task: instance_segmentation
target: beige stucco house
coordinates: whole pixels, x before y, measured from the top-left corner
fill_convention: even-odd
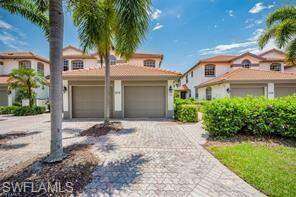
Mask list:
[[[239,55],[220,55],[201,60],[186,72],[183,75],[180,81],[180,90],[183,97],[192,97],[198,99],[209,99],[227,97],[235,97],[233,96],[243,97],[248,95],[253,96],[265,96],[269,98],[272,98],[289,95],[296,93],[296,65],[292,66],[285,65],[285,54],[281,51],[273,49],[258,55],[249,53],[250,52]]]
[[[10,74],[12,70],[20,67],[31,68],[41,73],[45,76],[47,76],[50,74],[49,63],[48,59],[35,54],[31,52],[1,52],[0,55],[0,106],[11,106],[15,99],[16,93],[15,91],[9,92],[7,86],[8,75]],[[49,92],[48,87],[39,88],[35,89],[36,95],[36,99],[37,105],[44,105],[45,102],[48,101],[49,96]]]
[[[130,60],[127,61],[111,53],[111,85],[110,116],[114,118],[168,118],[173,116],[173,87],[175,80],[181,76],[181,73],[160,69],[163,56],[162,54],[155,54],[135,53]],[[104,69],[97,54],[84,54],[80,49],[70,46],[63,50],[64,61],[63,84],[64,88],[63,103],[64,119],[79,118],[102,118],[104,113]]]

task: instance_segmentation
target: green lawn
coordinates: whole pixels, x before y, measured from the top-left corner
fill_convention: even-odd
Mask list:
[[[275,146],[273,147],[265,145],[256,145],[247,142],[229,146],[210,146],[208,149],[223,163],[238,175],[256,188],[268,195],[273,196],[282,196],[289,197],[287,196],[296,197],[296,148],[294,147]]]

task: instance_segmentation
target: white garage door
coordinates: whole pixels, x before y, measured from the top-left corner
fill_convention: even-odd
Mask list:
[[[296,85],[293,87],[290,86],[286,87],[275,87],[275,97],[280,97],[287,96],[291,95],[296,94]]]
[[[124,117],[129,118],[160,118],[165,117],[165,100],[166,102],[165,95],[165,87],[157,86],[128,86],[124,88]]]
[[[73,86],[72,89],[72,114],[73,118],[103,118],[104,116],[104,87],[102,86]],[[110,97],[110,114],[112,111],[112,104],[113,99],[114,98]]]
[[[264,96],[264,87],[240,87],[236,86],[238,87],[231,87],[231,96],[234,97],[240,97],[253,96],[255,97],[260,96]]]
[[[8,104],[8,100],[7,87],[0,87],[0,106],[7,106]]]

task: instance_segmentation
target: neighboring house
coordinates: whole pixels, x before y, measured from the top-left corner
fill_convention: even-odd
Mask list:
[[[181,75],[180,73],[166,70],[160,68],[163,57],[161,54],[144,54],[135,53],[129,61],[116,57],[113,53],[112,57],[114,60],[111,66],[110,73],[111,78],[110,111],[110,116],[114,118],[169,118],[173,116],[173,87],[175,82]],[[69,70],[63,72],[63,76],[64,94],[63,98],[64,108],[64,119],[79,118],[102,118],[104,113],[104,69],[101,65],[99,57],[95,54],[89,55],[74,47],[70,46],[64,49],[65,70]],[[78,67],[76,61],[80,61],[79,65]]]
[[[17,69],[21,67],[27,68],[31,68],[41,73],[45,76],[47,76],[50,74],[49,65],[49,61],[45,58],[35,54],[31,52],[0,52],[0,106],[11,106],[15,99],[16,93],[15,91],[9,92],[8,89],[8,83],[7,85],[8,76],[13,69]],[[36,94],[37,105],[44,103],[48,100],[49,96],[49,92],[48,87],[41,87],[35,90]]]
[[[265,96],[269,98],[290,95],[296,93],[296,66],[287,66],[284,62],[285,54],[281,51],[273,49],[257,55],[248,52],[241,55],[220,55],[201,60],[194,66],[184,73],[180,81],[179,89],[181,92],[181,97],[185,98],[207,99],[236,96],[243,97],[248,95],[253,96]]]

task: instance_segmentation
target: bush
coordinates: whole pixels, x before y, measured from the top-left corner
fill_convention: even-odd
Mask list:
[[[35,106],[31,107],[27,106],[22,106],[24,107],[19,107],[19,108],[15,110],[13,114],[16,116],[22,116],[35,115],[44,113],[46,109],[44,108],[46,107]]]
[[[225,137],[233,135],[243,131],[256,135],[280,135],[286,137],[296,137],[296,97],[293,96],[275,99],[267,99],[262,97],[256,98],[227,98],[214,100],[204,105],[203,109],[204,115],[203,113],[204,127],[212,136],[221,136]]]
[[[19,108],[18,106],[0,106],[0,114],[13,114],[15,110]]]
[[[198,120],[198,110],[197,105],[189,104],[185,104],[183,105],[178,105],[178,107],[176,109],[176,114],[177,120],[181,121],[182,122],[197,122]]]
[[[196,122],[198,121],[197,114],[198,110],[197,105],[197,101],[192,98],[188,99],[183,99],[175,98],[174,103],[174,108],[175,110],[174,115],[175,119],[176,119],[183,122]]]

